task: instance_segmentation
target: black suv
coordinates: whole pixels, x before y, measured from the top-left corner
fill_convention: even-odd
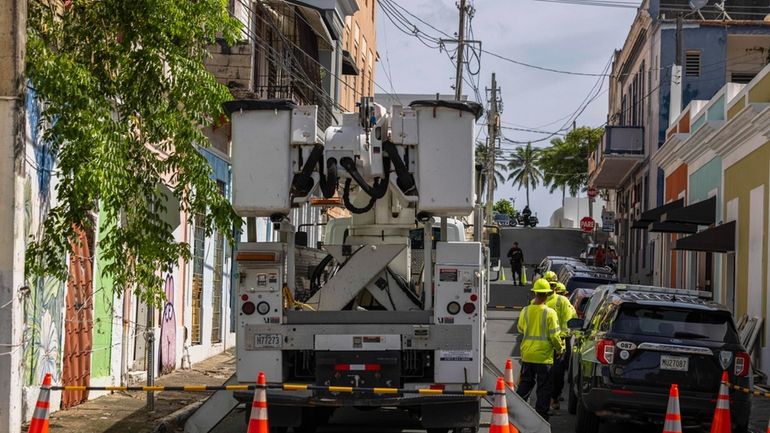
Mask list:
[[[577,414],[576,433],[597,433],[601,421],[606,419],[629,420],[644,423],[664,423],[670,385],[676,383],[679,387],[682,424],[698,426],[708,425],[712,419],[723,370],[728,370],[730,383],[749,388],[752,384],[750,358],[740,343],[731,313],[723,306],[709,300],[710,294],[698,291],[615,284],[597,288],[592,297],[584,319],[573,319],[568,324],[575,332],[569,378],[569,413]],[[730,405],[734,432],[747,432],[750,412],[750,396],[732,391]]]
[[[590,266],[579,262],[565,262],[558,273],[558,278],[566,287],[570,294],[574,289],[583,288],[591,289],[603,285],[617,283],[618,281],[616,276],[610,268]]]

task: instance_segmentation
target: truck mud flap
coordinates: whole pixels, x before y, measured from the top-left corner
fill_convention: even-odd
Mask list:
[[[546,421],[525,401],[520,396],[506,386],[506,399],[509,417],[509,421],[522,433],[551,433],[551,429],[550,424]],[[497,377],[504,377],[504,373],[497,368],[487,357],[484,361],[484,372],[480,388],[494,390],[496,386]],[[484,398],[492,405],[494,396],[489,396]]]

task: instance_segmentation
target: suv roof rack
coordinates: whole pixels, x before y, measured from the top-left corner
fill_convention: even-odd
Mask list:
[[[625,291],[648,292],[674,295],[695,297],[703,299],[713,299],[713,293],[707,291],[671,288],[650,286],[639,285],[613,284],[611,292]]]

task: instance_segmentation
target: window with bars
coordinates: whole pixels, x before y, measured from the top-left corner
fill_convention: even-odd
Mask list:
[[[225,255],[225,237],[221,231],[217,231],[215,239],[214,264],[213,275],[212,300],[212,326],[211,343],[221,343],[222,339],[222,301],[224,285],[223,282],[223,274]],[[225,183],[221,181],[216,181],[221,194],[225,195]]]
[[[701,51],[687,51],[685,57],[685,76],[690,77],[699,77],[701,73]]]
[[[203,313],[202,308],[204,260],[205,260],[205,228],[204,224],[205,218],[205,214],[199,213],[195,215],[194,222],[193,259],[193,274],[191,304],[192,309],[191,340],[191,345],[198,345],[202,344],[202,317]]]

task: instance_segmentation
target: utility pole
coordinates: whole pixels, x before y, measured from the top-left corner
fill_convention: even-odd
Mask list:
[[[23,318],[21,296],[29,292],[24,283],[24,260],[25,254],[23,184],[25,173],[25,86],[24,71],[26,46],[27,0],[11,0],[2,2],[0,9],[0,204],[0,245],[4,246],[0,252],[0,339],[0,418],[0,432],[17,432],[21,431],[23,399],[22,361],[26,353],[21,331]]]
[[[498,100],[496,74],[492,72],[490,95],[490,109],[487,117],[488,135],[486,178],[487,191],[486,206],[486,224],[492,224],[494,194],[495,172],[495,167],[497,148],[497,141],[499,123]]]
[[[465,40],[465,22],[467,9],[466,6],[466,0],[460,0],[459,7],[459,15],[458,45],[456,71],[455,92],[455,99],[459,101],[462,96],[462,89],[464,60]]]

